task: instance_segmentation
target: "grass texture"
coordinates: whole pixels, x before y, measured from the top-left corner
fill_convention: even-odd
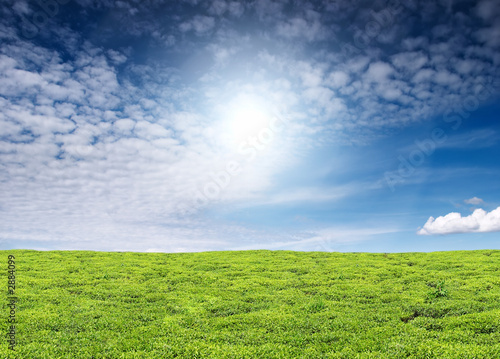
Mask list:
[[[0,251],[4,286],[0,318],[4,334],[8,329],[7,257],[14,254],[16,266],[16,348],[10,351],[5,334],[0,343],[0,358],[60,359],[124,358],[393,358],[500,358],[500,250],[384,254],[271,251],[244,251],[164,254],[153,253],[8,250]]]

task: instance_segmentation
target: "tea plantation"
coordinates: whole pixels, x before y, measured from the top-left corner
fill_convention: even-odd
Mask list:
[[[3,275],[0,358],[90,359],[96,358],[355,358],[500,358],[500,251],[494,250],[388,254],[261,251],[182,253],[177,254],[112,252],[0,250]],[[7,333],[9,326],[8,255],[15,256],[15,295],[18,299],[15,310],[15,348],[10,350]]]

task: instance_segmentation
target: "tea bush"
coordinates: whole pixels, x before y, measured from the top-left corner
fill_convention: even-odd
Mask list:
[[[1,320],[3,333],[7,333],[7,254],[16,256],[16,295],[18,299],[16,311],[16,351],[9,350],[5,335],[0,342],[0,358],[60,359],[121,358],[439,358],[500,358],[500,250],[421,253],[343,253],[266,251],[212,252],[180,254],[14,250],[1,252],[4,258]]]

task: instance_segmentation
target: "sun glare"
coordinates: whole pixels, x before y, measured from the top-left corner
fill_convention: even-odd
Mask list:
[[[271,112],[266,101],[258,96],[245,94],[238,95],[224,107],[222,130],[229,145],[236,146],[252,137],[256,136],[264,129],[270,126]]]

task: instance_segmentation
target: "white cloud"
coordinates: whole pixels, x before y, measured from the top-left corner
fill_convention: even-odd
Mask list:
[[[334,94],[330,89],[322,87],[313,87],[306,89],[304,92],[304,98],[305,98],[309,101],[313,102],[317,102],[325,106],[326,105],[330,102]]]
[[[475,149],[484,148],[488,147],[493,146],[500,140],[500,135],[496,131],[488,129],[480,129],[476,130],[472,130],[462,134],[458,134],[450,136],[441,144],[436,147],[443,148],[469,149],[467,148]]]
[[[323,38],[325,34],[325,31],[322,27],[319,21],[315,20],[306,20],[302,18],[295,18],[282,22],[277,25],[277,33],[281,36],[291,39],[296,38],[304,38],[309,41],[317,40]]]
[[[487,66],[484,62],[472,59],[463,60],[454,58],[452,61],[454,67],[456,71],[460,73],[460,74],[467,75],[471,73],[474,73],[483,71]]]
[[[12,7],[12,8],[17,14],[21,15],[25,15],[31,13],[32,11],[29,6],[27,1],[25,0],[18,0],[20,1],[15,1]]]
[[[323,70],[321,67],[302,61],[295,64],[291,63],[289,67],[293,67],[300,77],[302,81],[303,87],[315,87],[320,85],[322,81],[323,77]]]
[[[387,81],[389,77],[394,71],[394,70],[389,64],[382,62],[377,62],[370,64],[370,65],[366,74],[367,81],[371,81],[379,83]]]
[[[384,86],[379,88],[379,92],[380,96],[389,101],[394,101],[402,98],[403,93],[400,89],[387,86]]]
[[[213,17],[204,16],[196,15],[191,21],[185,22],[180,25],[180,30],[184,32],[194,30],[196,34],[201,35],[208,32],[213,29],[215,25],[215,21]]]
[[[473,198],[465,200],[464,199],[464,203],[474,205],[478,205],[483,203],[485,202],[481,199],[477,197],[473,197]]]
[[[445,86],[453,86],[451,87],[458,85],[461,81],[460,77],[445,70],[437,72],[433,78],[434,81],[439,84]]]
[[[163,126],[145,121],[140,121],[135,124],[134,132],[139,136],[148,140],[156,138],[166,138],[171,136],[172,132],[164,128]]]
[[[228,6],[229,11],[233,16],[238,17],[242,16],[245,10],[243,5],[239,2],[237,1],[233,1],[229,3],[229,8]]]
[[[425,68],[416,73],[417,74],[413,77],[412,81],[416,83],[427,82],[434,78],[436,73],[435,71],[431,69]]]
[[[209,13],[220,16],[224,14],[224,12],[226,12],[228,5],[224,0],[214,0],[208,11],[209,11]]]
[[[121,64],[127,61],[127,57],[121,53],[117,51],[111,49],[107,51],[107,53],[110,59],[116,64]]]
[[[482,29],[477,31],[476,35],[479,40],[480,41],[492,47],[496,47],[500,46],[500,22],[499,22],[488,28]]]
[[[424,226],[416,234],[423,235],[448,234],[463,233],[495,232],[500,231],[500,207],[499,207],[491,212],[487,212],[482,209],[476,209],[470,216],[462,217],[460,213],[451,212],[445,216],[441,216],[437,218],[431,217],[429,219]]]
[[[394,66],[405,69],[412,72],[416,71],[425,65],[428,61],[428,56],[421,52],[404,52],[394,55],[391,60]]]
[[[246,204],[248,206],[277,205],[281,205],[293,203],[308,203],[333,202],[351,195],[356,192],[357,186],[342,186],[335,188],[305,188],[291,189],[286,192],[279,192],[266,195],[251,201]]]
[[[483,0],[478,2],[476,9],[476,14],[484,20],[489,21],[496,18],[500,15],[500,6],[498,5],[498,1],[494,0]]]
[[[261,249],[263,248],[272,250],[289,249],[300,251],[308,251],[312,250],[327,251],[338,250],[347,245],[359,242],[372,240],[378,236],[401,232],[399,228],[385,227],[371,227],[349,228],[338,226],[340,227],[332,227],[316,229],[306,232],[289,233],[286,237],[276,240],[272,242],[268,241],[260,241],[255,244],[248,244],[243,247],[235,248],[236,249]]]
[[[256,13],[257,13],[260,19],[269,19],[269,18],[273,19],[277,17],[281,17],[283,13],[283,9],[285,5],[286,1],[282,0],[256,0],[254,5]]]
[[[129,119],[121,119],[113,123],[114,130],[120,133],[125,134],[130,134],[135,125],[135,122]]]
[[[335,71],[330,74],[326,80],[326,85],[331,87],[335,89],[341,88],[349,83],[350,79],[349,75],[341,71]]]
[[[206,205],[228,203],[253,197],[269,187],[273,176],[294,160],[289,141],[278,137],[250,163],[236,153],[228,154],[220,149],[219,133],[213,130],[214,119],[204,114],[173,109],[172,102],[177,100],[176,104],[188,103],[187,99],[193,91],[174,88],[161,82],[162,72],[145,66],[139,69],[141,78],[148,84],[143,90],[128,82],[126,75],[119,78],[116,66],[125,59],[115,52],[100,56],[99,49],[89,47],[74,54],[75,61],[65,62],[31,44],[32,50],[25,55],[38,54],[39,69],[35,70],[24,64],[25,54],[19,54],[19,48],[11,49],[12,55],[0,57],[1,76],[6,79],[0,103],[0,126],[8,140],[0,140],[1,162],[0,225],[2,237],[18,243],[25,241],[51,243],[59,248],[86,249],[97,248],[105,250],[159,248],[168,251],[183,250],[202,250],[231,248],[234,232],[245,233],[244,227],[237,229],[204,221],[204,215],[195,200],[196,191],[212,180],[209,174],[221,172],[233,155],[242,163],[243,175],[231,178],[231,183]],[[248,90],[284,107],[292,96],[263,84]],[[241,83],[233,83],[213,97],[223,106],[225,102],[220,99],[244,90]],[[291,133],[294,125],[290,124],[282,133]]]

